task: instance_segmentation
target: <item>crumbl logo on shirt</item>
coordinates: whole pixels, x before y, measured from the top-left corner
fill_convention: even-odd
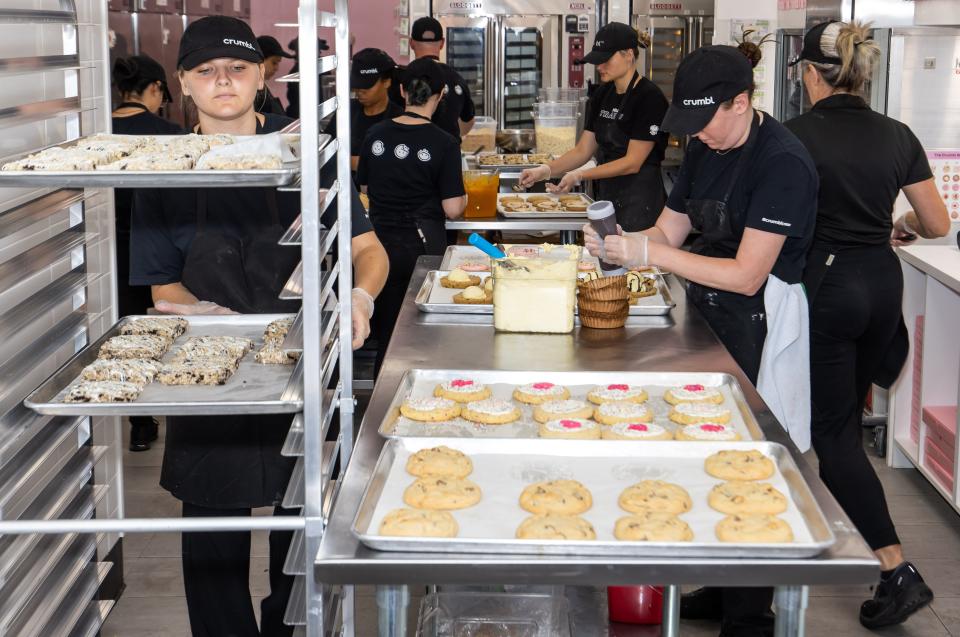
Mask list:
[[[781,220],[777,220],[771,219],[764,217],[760,218],[763,222],[781,226],[786,227],[792,227],[792,224]]]
[[[408,146],[404,144],[400,144],[394,148],[394,153],[397,158],[402,160],[407,158],[409,156],[410,150]]]
[[[256,50],[254,46],[250,43],[245,41],[228,38],[224,38],[223,41],[224,44],[231,45],[241,46],[251,50]]]
[[[707,106],[715,104],[714,98],[711,96],[695,99],[683,99],[683,106]]]
[[[417,154],[418,159],[422,162],[428,162],[432,159],[430,152],[426,149],[420,149]]]
[[[619,112],[617,108],[615,108],[611,111],[602,108],[598,116],[604,119],[617,120],[623,120],[623,114]]]
[[[375,156],[381,156],[385,151],[385,147],[383,142],[377,139],[372,146],[372,151]]]
[[[463,91],[460,85],[455,85],[454,90],[455,93],[459,96],[463,95]]]

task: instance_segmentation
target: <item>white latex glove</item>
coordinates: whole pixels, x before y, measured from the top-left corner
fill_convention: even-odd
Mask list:
[[[894,247],[912,245],[918,237],[918,233],[909,224],[907,220],[908,215],[904,214],[894,220],[893,229],[891,235],[891,245],[896,246]]]
[[[209,301],[199,301],[195,304],[181,304],[162,300],[155,303],[155,309],[159,312],[164,314],[185,315],[232,315],[238,313],[230,309]]]
[[[648,237],[640,233],[628,233],[630,234],[608,235],[604,242],[605,255],[604,260],[610,263],[618,264],[630,269],[638,269],[648,264]]]
[[[604,251],[604,244],[599,234],[589,222],[583,226],[582,230],[584,237],[584,246],[590,255],[600,258],[602,256]]]
[[[578,169],[567,173],[562,177],[558,184],[547,184],[546,189],[552,193],[567,193],[580,184],[582,180],[582,173]]]
[[[536,167],[523,170],[519,180],[519,185],[525,188],[529,187],[538,182],[550,179],[552,172],[549,166],[545,164],[542,164]]]
[[[354,350],[359,349],[370,335],[370,321],[374,312],[374,299],[367,291],[358,287],[352,290],[351,295],[352,307],[352,330],[353,334],[352,347]]]

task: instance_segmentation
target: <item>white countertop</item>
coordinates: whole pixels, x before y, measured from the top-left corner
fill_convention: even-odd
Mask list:
[[[916,245],[897,248],[897,252],[901,259],[921,270],[960,294],[960,249],[955,245]]]

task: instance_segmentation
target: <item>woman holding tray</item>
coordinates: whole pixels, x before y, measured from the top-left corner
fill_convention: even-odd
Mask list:
[[[300,258],[299,250],[278,246],[278,239],[299,213],[299,195],[268,188],[228,188],[220,189],[162,189],[137,191],[134,204],[131,285],[151,285],[154,303],[161,312],[192,315],[295,312],[300,304],[277,300],[280,291]],[[160,484],[182,502],[183,517],[248,517],[254,507],[275,506],[276,515],[291,514],[279,509],[294,463],[279,454],[292,419],[289,415],[169,417]],[[248,583],[251,536],[249,532],[182,533],[184,585],[193,635],[290,635],[293,629],[282,624],[292,579],[281,573],[291,533],[270,533],[270,595],[261,602],[261,627],[257,626]],[[198,134],[254,135],[279,131],[293,120],[255,113],[254,99],[263,82],[263,56],[248,25],[234,18],[212,16],[190,23],[180,43],[178,69],[184,95],[193,99],[199,114]],[[366,338],[374,298],[386,279],[387,261],[353,190],[353,258],[357,287],[353,292],[355,348]]]

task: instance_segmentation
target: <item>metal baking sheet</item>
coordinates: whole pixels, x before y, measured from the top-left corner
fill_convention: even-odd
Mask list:
[[[535,168],[542,165],[538,162],[531,161],[530,157],[537,154],[519,153],[482,153],[477,155],[476,160],[476,169],[481,170],[506,170]],[[520,163],[508,163],[502,160],[503,157],[510,155],[522,157]],[[482,163],[481,159],[489,156],[495,156],[501,159],[501,163]],[[552,155],[547,155],[548,161],[553,159]]]
[[[833,545],[835,537],[788,451],[780,444],[765,442],[723,443],[665,442],[654,446],[603,440],[588,446],[579,441],[537,440],[518,445],[496,440],[457,440],[427,438],[391,440],[384,446],[355,517],[352,530],[361,542],[375,550],[428,552],[573,555],[608,555],[612,557],[716,558],[808,558],[816,555]],[[706,500],[711,487],[724,481],[709,476],[703,469],[704,459],[717,451],[732,449],[757,450],[774,460],[778,470],[768,482],[788,497],[788,510],[779,516],[794,530],[793,543],[743,543],[721,542],[715,536],[715,525],[726,516],[710,508]],[[469,455],[475,468],[469,478],[480,486],[484,496],[476,506],[450,512],[459,524],[459,536],[454,538],[389,537],[377,534],[384,514],[403,505],[403,491],[415,478],[404,471],[407,458],[418,450],[445,444]],[[695,532],[692,542],[620,542],[613,537],[614,522],[627,514],[616,503],[622,490],[644,479],[659,479],[685,487],[693,502],[692,510],[680,516]],[[592,541],[535,541],[515,539],[516,528],[530,515],[517,504],[522,491],[529,483],[562,478],[579,480],[592,492],[593,506],[580,516],[592,523],[598,538]]]
[[[622,383],[644,386],[649,396],[647,404],[655,414],[654,422],[674,431],[678,426],[668,419],[670,405],[661,398],[667,388],[689,384],[698,384],[719,389],[732,413],[731,423],[745,440],[764,440],[764,436],[736,378],[725,373],[633,372],[569,372],[487,370],[483,371],[411,369],[405,373],[379,428],[379,433],[385,437],[527,438],[538,438],[538,424],[532,418],[533,407],[517,403],[523,415],[519,421],[505,425],[482,425],[459,418],[442,423],[425,423],[411,420],[400,415],[399,408],[406,396],[430,397],[438,384],[457,378],[469,378],[490,386],[494,397],[511,400],[514,387],[533,382],[551,382],[565,386],[571,391],[571,398],[586,400],[586,393],[595,386],[613,383]],[[648,444],[659,444],[658,440]]]
[[[573,212],[560,210],[550,211],[509,211],[503,208],[500,204],[500,200],[505,197],[518,197],[526,199],[532,196],[547,196],[556,199],[560,196],[547,193],[499,193],[497,203],[497,212],[505,218],[514,219],[555,218],[587,218],[587,211]],[[572,195],[577,195],[581,197],[589,204],[595,201],[584,193],[568,193]]]
[[[288,185],[297,178],[300,168],[299,161],[285,163],[281,169],[269,170],[201,170],[197,169],[164,171],[107,171],[103,170],[83,171],[0,171],[0,187],[20,187],[53,186],[65,188],[104,187],[126,188],[239,187],[267,187]],[[294,144],[299,144],[299,135],[284,134],[284,138],[292,149]],[[37,151],[4,158],[2,164],[25,157]],[[330,135],[320,135],[321,150],[330,140]],[[81,138],[57,146],[65,148],[78,144]]]
[[[245,336],[255,341],[254,349],[243,358],[237,371],[222,385],[167,386],[155,381],[147,385],[136,401],[112,403],[66,403],[61,401],[67,389],[76,383],[84,367],[96,360],[100,347],[107,339],[120,334],[120,329],[126,322],[143,317],[133,316],[123,318],[95,342],[85,347],[27,397],[24,405],[42,414],[77,416],[155,415],[218,415],[264,413],[291,413],[301,411],[303,404],[300,365],[267,365],[257,363],[253,358],[263,343],[263,332],[267,324],[274,320],[294,316],[290,314],[240,314],[219,316],[183,316],[190,324],[185,334],[178,338],[164,357],[164,361],[171,359],[174,351],[190,336],[207,335]]]
[[[456,304],[452,297],[463,290],[441,287],[440,278],[447,275],[449,271],[440,270],[428,272],[415,298],[415,306],[424,313],[464,314],[493,315],[493,303],[475,304]],[[629,316],[662,316],[670,313],[675,304],[668,286],[661,275],[653,275],[657,278],[658,294],[638,299],[636,304],[630,306]],[[487,272],[472,272],[471,274],[480,277],[482,282],[491,274]]]

